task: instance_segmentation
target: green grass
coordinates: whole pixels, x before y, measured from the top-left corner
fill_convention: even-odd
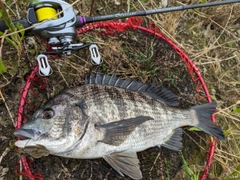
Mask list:
[[[180,153],[181,155],[182,160],[183,164],[183,169],[188,176],[190,180],[199,180],[200,176],[200,170],[197,170],[196,166],[194,164],[193,169],[190,168],[182,153]]]
[[[7,9],[5,7],[2,1],[0,1],[0,18],[3,19],[9,29],[8,30],[4,32],[0,32],[0,36],[3,43],[3,39],[4,39],[14,47],[17,51],[18,56],[20,59],[20,55],[22,50],[22,41],[24,37],[24,33],[25,33],[23,29],[24,29],[22,24],[18,23],[14,26]],[[6,72],[6,68],[3,62],[3,60],[1,56],[0,59],[0,74]],[[19,58],[18,60],[18,65],[20,65],[20,60]],[[18,29],[19,31],[19,33],[15,33]],[[8,34],[11,34],[9,37]]]

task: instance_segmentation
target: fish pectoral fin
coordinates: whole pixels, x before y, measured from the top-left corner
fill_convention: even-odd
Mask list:
[[[175,129],[170,137],[165,143],[160,146],[162,146],[175,151],[180,151],[182,148],[182,128],[179,128]]]
[[[125,176],[122,174],[125,174],[133,179],[141,179],[142,177],[142,173],[140,169],[139,162],[136,152],[129,152],[123,151],[125,152],[119,152],[113,153],[109,155],[103,157],[120,175]]]
[[[148,116],[138,116],[140,117],[125,119],[115,122],[113,122],[101,125],[95,125],[95,128],[100,131],[100,136],[98,142],[102,142],[107,144],[117,146],[123,143],[128,137],[135,129],[136,127],[145,122],[149,120],[153,120],[154,119]]]

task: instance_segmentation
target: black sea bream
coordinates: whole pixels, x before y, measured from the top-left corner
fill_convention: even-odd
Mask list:
[[[14,133],[18,137],[22,139],[15,143],[17,147],[22,148],[35,147],[43,148],[50,154],[58,156],[83,159],[104,158],[116,171],[122,175],[126,174],[133,179],[142,179],[142,174],[139,165],[139,161],[136,153],[155,146],[161,146],[178,151],[182,148],[182,131],[181,127],[186,126],[194,126],[223,141],[224,137],[222,129],[213,123],[210,118],[214,112],[217,104],[214,102],[185,109],[181,109],[174,107],[178,105],[178,98],[168,90],[160,86],[152,84],[148,85],[143,83],[130,80],[131,79],[122,80],[114,75],[112,76],[92,73],[85,79],[85,85],[66,90],[48,102],[39,110],[34,114],[30,121]]]

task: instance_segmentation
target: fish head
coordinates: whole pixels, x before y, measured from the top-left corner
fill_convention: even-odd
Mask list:
[[[49,151],[49,154],[53,154],[57,155],[69,151],[77,142],[79,143],[85,132],[88,125],[88,117],[85,112],[84,108],[87,109],[86,105],[84,105],[84,100],[77,100],[73,98],[69,95],[60,95],[50,101],[35,113],[29,121],[14,132],[14,135],[21,139],[14,144],[19,148],[32,149],[40,147],[45,150]]]

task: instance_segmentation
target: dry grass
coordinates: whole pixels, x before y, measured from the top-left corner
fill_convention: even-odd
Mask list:
[[[230,130],[226,137],[226,141],[218,143],[213,164],[210,173],[212,177],[226,178],[236,170],[240,163],[239,138],[240,131],[239,124],[240,117],[239,113],[233,113],[234,109],[239,108],[240,87],[239,82],[240,74],[239,70],[240,64],[239,57],[240,55],[239,50],[240,34],[238,29],[236,27],[240,24],[239,19],[238,12],[240,9],[240,4],[233,4],[235,5],[220,6],[212,8],[208,8],[188,11],[179,13],[177,17],[183,17],[181,18],[177,18],[177,27],[172,35],[176,38],[178,42],[192,58],[194,62],[202,72],[204,79],[207,83],[213,99],[218,102],[217,117],[217,123],[221,125],[224,130]],[[219,170],[220,166],[223,169],[219,175]],[[239,172],[234,177],[240,177]],[[172,18],[176,20],[173,14]]]
[[[185,50],[200,70],[208,87],[213,99],[218,102],[217,117],[217,122],[227,133],[226,140],[222,142],[218,142],[215,153],[214,161],[211,167],[210,174],[210,178],[228,178],[236,169],[240,164],[240,149],[239,145],[240,137],[240,113],[233,111],[240,107],[240,31],[240,19],[239,15],[240,9],[240,4],[228,5],[176,12],[154,15],[146,17],[149,21],[154,22],[165,34],[168,37],[174,40],[181,48]],[[14,100],[18,100],[18,89],[13,91],[15,99],[10,100],[9,96],[6,92],[10,85],[18,87],[23,84],[18,85],[15,81],[16,77],[23,81],[23,75],[29,71],[35,62],[32,56],[27,53],[29,46],[24,40],[25,50],[16,57],[14,48],[5,43],[3,47],[3,61],[7,68],[7,73],[0,75],[0,106],[6,107],[7,113],[0,112],[0,125],[6,126],[6,119],[13,119],[12,114],[16,114],[16,105],[12,105]],[[114,1],[116,6],[109,6],[108,3],[115,4],[111,0],[102,0],[94,4],[93,13],[104,14],[122,11],[129,11],[154,8],[162,6],[160,1],[143,1],[139,0],[133,1]],[[82,58],[77,54],[71,58],[61,59],[54,62],[58,75],[67,88],[76,83],[67,81],[64,77],[79,77],[78,73],[83,73],[88,70],[90,61]],[[11,9],[17,9],[9,12],[13,18],[25,18],[26,14],[24,11],[19,12],[19,9],[26,9],[25,4],[21,4],[16,1],[7,5]],[[74,7],[84,15],[89,16],[90,3],[85,0],[76,2]],[[138,76],[135,68],[139,66],[136,64],[130,68],[129,72],[120,69],[118,73],[126,75],[130,74]],[[180,5],[183,3],[198,3],[198,0],[169,1],[169,6]],[[106,45],[104,41],[95,37],[82,36],[82,40],[91,39],[98,41],[99,45]],[[146,74],[139,79],[145,82],[151,74]],[[111,44],[112,50],[117,53],[120,49],[114,49],[114,44]],[[117,61],[112,64],[107,64],[108,67],[118,65]],[[39,38],[35,43],[42,48]],[[234,177],[240,178],[240,172],[237,172]],[[69,73],[65,72],[70,68],[75,70]],[[4,157],[5,150],[2,154],[0,164]],[[51,88],[55,91],[54,83]],[[82,63],[80,67],[79,63],[79,58]],[[116,47],[121,46],[121,41]],[[52,97],[51,92],[47,96]],[[1,166],[0,167],[0,178],[1,176]],[[74,61],[73,58],[78,59]]]

